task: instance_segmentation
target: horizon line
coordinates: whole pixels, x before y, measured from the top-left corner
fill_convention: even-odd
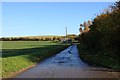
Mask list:
[[[22,36],[0,36],[0,38],[7,37],[29,37],[42,36],[67,36],[65,35],[32,35],[26,36],[28,35],[24,35]],[[73,34],[76,35],[80,35],[78,34]],[[67,35],[69,35],[68,33]]]

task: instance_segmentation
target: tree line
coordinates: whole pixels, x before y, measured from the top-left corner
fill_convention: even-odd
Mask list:
[[[0,38],[0,41],[59,41],[62,37],[61,36],[53,37],[47,37],[43,36],[45,37],[6,37]]]
[[[107,12],[104,12],[98,15],[94,18],[92,22],[88,21],[89,22],[84,22],[84,23],[80,25],[80,29],[79,29],[81,33],[79,36],[79,41],[82,46],[88,51],[94,54],[99,54],[103,55],[108,56],[115,59],[116,58],[118,58],[120,51],[120,46],[119,48],[120,42],[120,1],[116,2],[115,1],[114,5],[112,5],[105,11]],[[84,29],[81,28],[84,27]]]
[[[0,41],[62,41],[60,40],[66,37],[69,38],[73,40],[78,40],[78,36],[74,34],[69,34],[66,36],[33,36],[29,37],[31,36],[27,37],[4,37],[0,38]]]

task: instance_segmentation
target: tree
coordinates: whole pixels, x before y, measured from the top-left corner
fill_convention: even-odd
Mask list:
[[[115,59],[116,57],[117,59],[119,54],[120,56],[120,47],[119,49],[120,41],[119,43],[120,39],[119,35],[120,33],[120,0],[118,3],[117,1],[113,7],[112,5],[112,9],[111,12],[108,13],[107,11],[105,14],[105,12],[96,16],[93,21],[92,24],[91,23],[89,20],[86,24],[86,22],[83,23],[84,28],[85,26],[84,31],[80,36],[82,43],[86,48],[86,50],[90,50],[96,54],[100,54],[108,56]],[[90,23],[91,25],[89,25]]]

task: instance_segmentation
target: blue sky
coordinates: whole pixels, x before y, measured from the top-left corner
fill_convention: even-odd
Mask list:
[[[6,37],[9,36],[29,36],[54,35],[65,35],[65,27],[67,26],[69,35],[70,34],[79,34],[79,25],[85,21],[93,19],[95,16],[95,14],[99,14],[100,13],[112,3],[108,2],[7,2],[2,4],[2,27],[2,36]]]

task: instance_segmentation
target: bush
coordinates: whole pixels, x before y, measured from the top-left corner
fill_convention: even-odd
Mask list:
[[[90,27],[90,31],[86,32],[87,33],[82,33],[79,38],[81,38],[78,40],[80,40],[79,42],[85,47],[87,51],[91,53],[98,54],[102,55],[107,56],[113,59],[118,59],[118,58],[120,55],[120,47],[119,49],[120,41],[119,43],[120,39],[119,35],[120,33],[120,0],[118,3],[117,1],[113,7],[112,5],[112,11],[110,12],[103,13],[99,15],[96,17],[95,18],[92,23],[94,23],[90,26],[88,27]]]

